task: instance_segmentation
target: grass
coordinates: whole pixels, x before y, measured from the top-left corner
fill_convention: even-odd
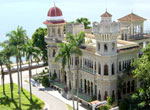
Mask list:
[[[68,108],[68,110],[73,110],[73,107],[67,104],[66,104]]]
[[[3,89],[1,85],[0,88],[0,110],[18,110],[19,108],[19,101],[18,90],[18,86],[16,84],[12,84],[14,85],[14,92],[13,90],[14,97],[14,101],[11,101],[11,95],[10,88],[10,84],[6,84],[5,87],[6,96],[4,95],[3,95],[2,91]],[[42,101],[38,98],[33,95],[33,97],[32,95],[33,101],[30,101],[30,93],[26,90],[24,88],[22,93],[21,91],[21,102],[22,110],[41,110],[44,106],[44,102]]]

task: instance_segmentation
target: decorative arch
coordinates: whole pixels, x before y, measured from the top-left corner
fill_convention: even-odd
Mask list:
[[[55,57],[56,52],[54,48],[53,50],[53,55],[52,53],[53,57]]]
[[[104,75],[108,75],[108,65],[106,65],[108,64],[104,65]]]
[[[116,74],[115,73],[115,70],[114,63],[112,65],[112,75]]]

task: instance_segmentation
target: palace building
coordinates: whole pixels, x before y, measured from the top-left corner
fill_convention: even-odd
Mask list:
[[[135,91],[137,87],[137,80],[133,78],[130,72],[130,65],[132,61],[138,57],[140,49],[139,43],[144,42],[148,42],[149,40],[143,36],[143,21],[147,20],[133,13],[130,14],[124,17],[119,19],[119,22],[112,21],[112,15],[106,11],[105,13],[101,15],[101,22],[93,22],[93,35],[86,34],[85,40],[85,44],[81,48],[83,55],[79,57],[79,63],[80,67],[79,72],[79,96],[81,100],[88,101],[92,96],[96,96],[97,100],[101,101],[106,100],[107,96],[111,96],[117,101],[131,93]],[[62,85],[61,87],[68,87],[70,90],[70,84],[68,72],[68,68],[66,66],[64,76],[62,76],[61,71],[62,68],[61,61],[57,62],[53,61],[58,50],[57,43],[65,41],[64,28],[64,24],[66,24],[66,33],[71,32],[75,36],[81,31],[85,30],[83,24],[77,24],[75,23],[71,24],[67,24],[63,17],[61,9],[55,6],[50,8],[48,12],[47,19],[44,23],[47,27],[48,31],[48,35],[44,37],[47,44],[48,58],[48,63],[50,72],[49,75],[51,79],[55,74],[56,78],[55,81],[57,86]],[[73,85],[76,90],[77,84],[76,73],[77,65],[76,56],[72,55],[70,60],[71,70],[73,74]],[[64,77],[65,84],[64,86],[61,82]]]

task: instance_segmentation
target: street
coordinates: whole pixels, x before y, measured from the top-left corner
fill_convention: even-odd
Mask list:
[[[40,91],[35,87],[32,86],[32,93],[39,98],[45,102],[46,106],[48,109],[49,110],[67,110],[67,107],[65,103],[51,95],[46,92],[42,91]],[[24,81],[24,80],[28,80],[29,76],[29,72],[28,71],[24,71],[22,72],[23,82],[23,88],[29,91],[29,84],[25,82]],[[17,84],[18,83],[17,78],[17,73],[13,73],[12,75],[13,79],[13,82]],[[44,68],[44,67],[41,68],[36,69],[38,70],[34,69],[32,70],[32,74],[36,74],[37,71],[38,73],[42,71]],[[8,83],[9,83],[9,75],[5,75],[5,84]],[[1,74],[0,77],[0,85],[2,84],[1,81],[2,83],[1,78]]]

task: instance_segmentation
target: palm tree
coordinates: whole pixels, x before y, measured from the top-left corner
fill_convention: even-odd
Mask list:
[[[13,47],[14,51],[14,55],[16,58],[17,67],[18,73],[19,75],[19,62],[20,64],[20,69],[21,81],[21,90],[23,90],[22,75],[22,73],[21,69],[22,71],[22,65],[21,67],[22,63],[22,59],[21,59],[24,54],[23,55],[24,51],[23,53],[24,47],[24,46],[27,42],[27,38],[28,40],[26,33],[25,29],[24,31],[23,28],[20,26],[18,26],[17,30],[14,30],[7,34],[6,36],[9,37],[9,45]],[[19,84],[20,85],[19,81],[20,82],[18,78],[18,86]],[[18,87],[20,88],[19,86]]]
[[[77,80],[77,110],[79,109],[78,106],[78,102],[79,102],[78,98],[79,88],[79,56],[83,55],[82,54],[82,52],[80,48],[82,44],[83,44],[85,39],[84,40],[85,34],[84,32],[80,32],[77,36],[78,37],[74,37],[72,34],[68,33],[67,36],[67,38],[66,38],[70,43],[72,46],[72,48],[71,53],[74,54],[75,54],[77,62],[77,78],[76,76]]]
[[[29,69],[29,79],[30,93],[30,99],[32,102],[32,91],[31,84],[32,70],[31,72],[33,58],[38,56],[40,53],[40,49],[36,47],[33,47],[33,43],[32,40],[29,39],[27,44],[26,45],[26,60],[28,61]]]
[[[1,76],[3,87],[3,94],[6,95],[5,92],[5,82],[4,84],[5,80],[5,76],[3,68],[3,66],[5,63],[4,59],[4,55],[2,51],[0,53],[0,63],[2,78]]]
[[[68,66],[69,78],[69,79],[71,82],[71,88],[72,86],[71,90],[73,103],[73,110],[75,109],[74,103],[73,88],[73,75],[70,68],[70,61],[71,53],[72,45],[65,43],[59,43],[58,46],[59,50],[55,58],[55,61],[61,60],[62,62],[62,68],[64,69],[66,65]]]
[[[89,29],[90,27],[88,26],[92,23],[86,18],[81,17],[81,18],[76,19],[77,24],[78,23],[80,23],[84,24],[85,28],[85,29]]]
[[[0,46],[4,48],[3,49],[2,52],[4,56],[3,60],[4,59],[6,67],[7,68],[10,80],[11,96],[11,100],[13,101],[13,81],[12,76],[11,72],[12,74],[11,69],[11,65],[12,61],[11,63],[10,58],[13,54],[13,52],[12,48],[10,48],[9,44],[8,46],[8,41],[4,41],[4,42],[3,44],[2,42]]]

